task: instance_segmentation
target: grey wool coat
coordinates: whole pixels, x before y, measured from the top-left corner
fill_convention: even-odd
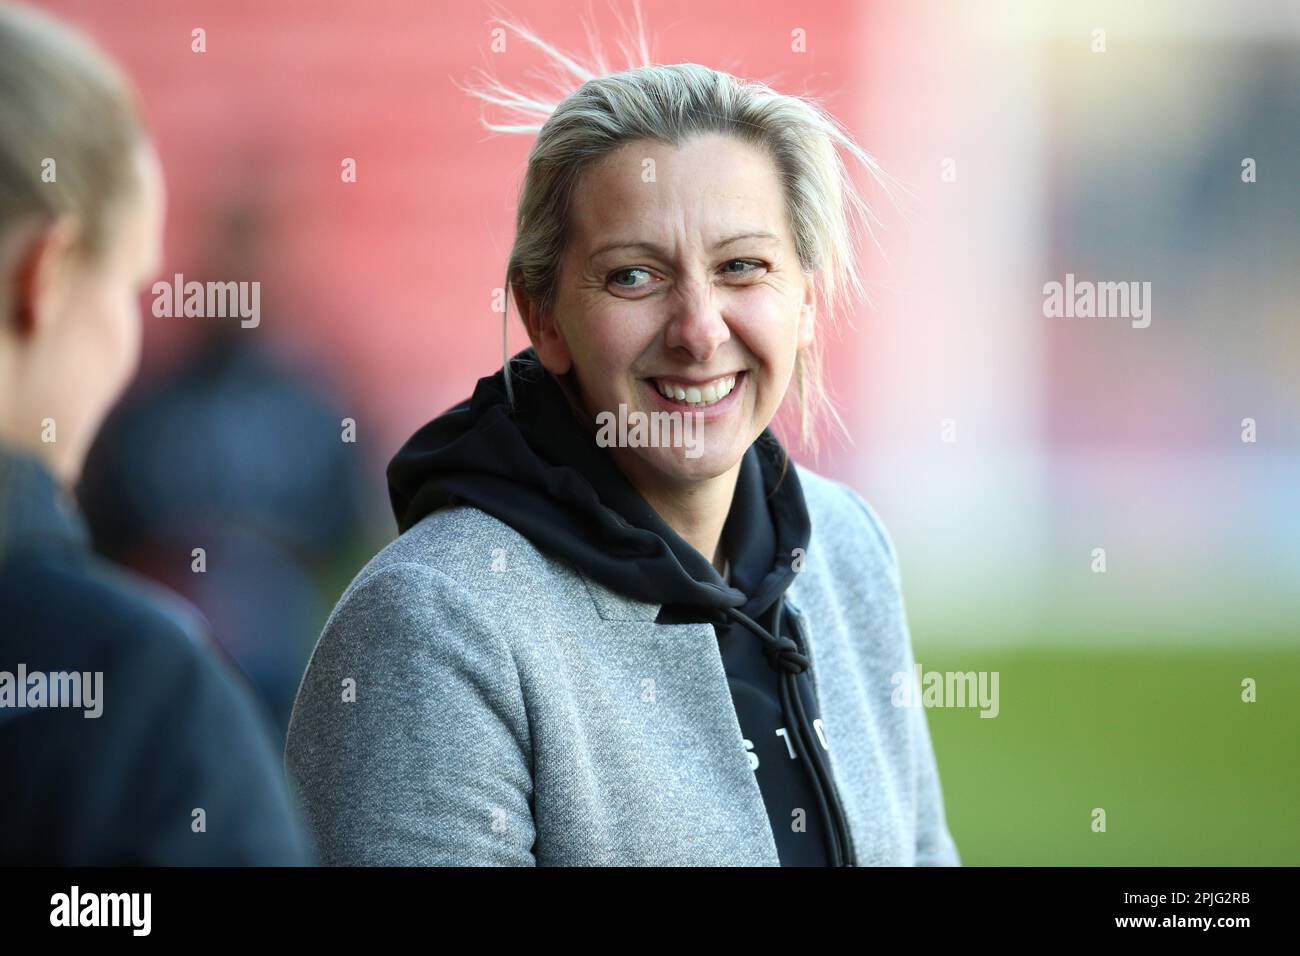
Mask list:
[[[382,865],[780,865],[771,826],[744,744],[712,624],[656,624],[659,606],[620,596],[538,549],[507,525],[476,508],[456,504],[431,513],[375,556],[349,586],[325,626],[298,691],[286,742],[285,769],[299,793],[322,863]],[[872,510],[853,490],[796,465],[813,525],[804,565],[786,596],[807,643],[835,784],[842,801],[859,865],[960,865],[948,824],[924,709],[891,706],[898,672],[913,680],[915,667],[893,544]]]

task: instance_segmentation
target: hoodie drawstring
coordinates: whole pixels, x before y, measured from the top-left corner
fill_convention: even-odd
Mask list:
[[[757,635],[763,642],[763,652],[768,663],[779,675],[782,713],[785,721],[797,731],[792,736],[797,754],[811,770],[811,783],[824,819],[828,822],[828,850],[832,866],[855,866],[853,849],[843,808],[837,795],[829,767],[823,759],[819,742],[809,721],[797,688],[797,675],[811,669],[811,661],[794,640],[780,633],[785,598],[778,597],[773,625],[775,633],[768,631],[748,616],[734,608],[725,608],[725,613]]]

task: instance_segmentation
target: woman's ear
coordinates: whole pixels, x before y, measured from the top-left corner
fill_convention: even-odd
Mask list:
[[[516,304],[534,349],[545,368],[555,376],[566,375],[572,366],[572,358],[562,332],[553,314],[544,314],[524,290],[521,283],[514,283],[513,290]]]
[[[70,264],[77,235],[76,222],[65,215],[58,220],[24,228],[14,238],[12,258],[9,264],[12,292],[7,303],[9,314],[5,316],[6,324],[15,331],[20,340],[29,340],[49,324],[62,307],[60,277]]]
[[[800,350],[808,348],[812,343],[814,337],[816,300],[815,278],[813,273],[805,273],[805,285],[803,301],[800,308],[798,339],[798,346]]]

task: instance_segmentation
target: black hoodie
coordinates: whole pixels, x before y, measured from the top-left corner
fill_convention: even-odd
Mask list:
[[[480,379],[472,396],[424,426],[400,450],[387,469],[390,497],[400,531],[404,532],[433,510],[451,504],[471,505],[505,522],[545,552],[567,562],[613,591],[661,607],[657,624],[713,623],[737,716],[768,813],[782,865],[853,865],[852,849],[817,727],[818,703],[802,640],[784,610],[783,594],[794,579],[793,558],[808,546],[811,527],[797,475],[774,435],[767,429],[744,454],[733,502],[721,536],[731,581],[724,580],[709,560],[678,535],[639,494],[574,413],[559,386],[529,348],[511,360],[515,413],[510,412],[503,372]]]

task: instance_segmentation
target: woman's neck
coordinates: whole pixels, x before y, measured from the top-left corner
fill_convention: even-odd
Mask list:
[[[722,532],[731,509],[741,465],[739,461],[733,468],[719,476],[704,481],[667,487],[635,475],[628,477],[646,501],[674,531],[706,558],[721,573],[727,560],[721,549]]]

